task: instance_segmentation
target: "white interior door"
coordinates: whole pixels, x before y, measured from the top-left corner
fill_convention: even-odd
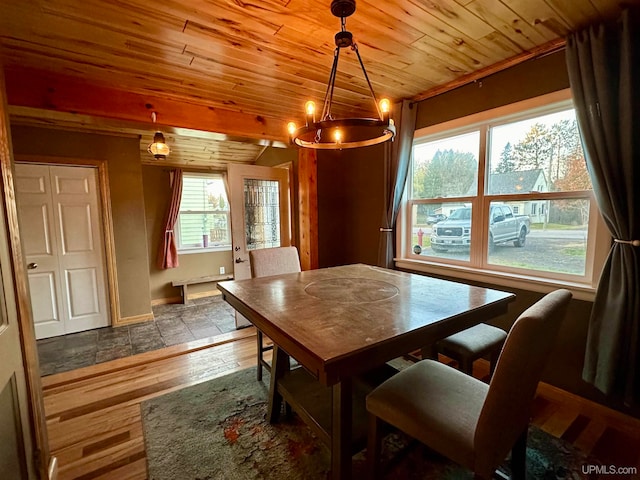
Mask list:
[[[45,465],[50,459],[46,430],[44,408],[41,402],[42,391],[38,375],[32,332],[27,323],[29,314],[25,309],[23,293],[26,291],[24,265],[17,263],[22,260],[21,240],[19,236],[15,198],[13,160],[10,145],[10,136],[3,70],[0,60],[0,479],[24,479],[45,478]]]
[[[95,168],[25,164],[16,164],[16,186],[18,209],[27,265],[33,315],[37,339],[108,326],[109,321],[105,275],[105,262]]]
[[[229,165],[228,175],[232,229],[232,243],[234,263],[234,280],[251,278],[250,260],[248,253],[251,250],[291,245],[291,216],[289,182],[289,170],[282,168],[272,168],[259,166]],[[236,328],[251,325],[245,317],[236,312]]]
[[[32,460],[34,448],[28,414],[29,410],[23,351],[19,328],[11,259],[7,234],[7,224],[4,210],[5,206],[3,195],[0,204],[0,369],[0,478],[23,480],[35,477]]]

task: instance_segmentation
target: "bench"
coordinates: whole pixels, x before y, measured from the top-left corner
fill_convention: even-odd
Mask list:
[[[227,280],[233,280],[234,277],[233,274],[225,274],[221,275],[214,275],[198,277],[184,280],[178,280],[172,282],[172,286],[177,287],[181,287],[182,291],[182,298],[183,304],[186,304],[188,300],[188,286],[191,285],[210,282],[217,282]]]

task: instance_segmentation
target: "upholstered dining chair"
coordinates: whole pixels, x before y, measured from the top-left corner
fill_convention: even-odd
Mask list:
[[[435,345],[435,354],[441,353],[457,361],[461,371],[472,376],[473,368],[473,363],[478,359],[488,355],[490,362],[490,376],[493,374],[500,352],[507,336],[506,332],[500,328],[485,323],[481,323],[438,341]]]
[[[287,247],[281,247],[253,250],[249,252],[252,277],[254,278],[270,276],[281,274],[301,272],[301,270],[298,251],[296,247],[291,246]],[[262,381],[263,368],[270,372],[270,365],[264,358],[264,352],[271,350],[273,346],[264,344],[264,334],[257,328],[257,346],[258,350],[257,367],[257,380]]]
[[[401,371],[372,391],[366,399],[369,421],[367,456],[370,477],[376,478],[380,471],[381,427],[388,424],[406,433],[441,454],[473,471],[476,479],[490,479],[511,449],[512,453],[512,479],[524,479],[527,435],[531,406],[542,371],[556,338],[564,315],[572,295],[569,291],[561,289],[548,294],[520,315],[509,332],[489,385],[446,365],[433,360],[422,360]]]

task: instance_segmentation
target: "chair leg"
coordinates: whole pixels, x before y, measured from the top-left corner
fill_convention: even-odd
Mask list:
[[[459,369],[464,373],[470,376],[474,375],[473,374],[473,359],[471,359],[467,357],[461,357],[458,359],[459,365]]]
[[[526,429],[517,439],[512,449],[511,462],[512,480],[525,480],[526,472],[526,456],[527,434],[527,429]]]
[[[380,433],[381,422],[378,417],[370,413],[368,415],[367,460],[367,478],[373,480],[381,478],[380,470],[379,466],[380,462],[381,446],[381,437]]]
[[[257,332],[257,381],[262,381],[263,371],[262,372],[263,366],[263,334],[259,329]]]
[[[430,344],[432,345],[428,345],[421,348],[421,355],[422,359],[427,359],[438,360],[438,351],[435,343]]]

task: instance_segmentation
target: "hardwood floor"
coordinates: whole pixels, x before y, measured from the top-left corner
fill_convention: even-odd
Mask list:
[[[145,450],[139,404],[144,400],[255,365],[256,361],[256,345],[255,330],[251,327],[218,337],[213,345],[207,341],[199,341],[42,378],[51,452],[59,459],[59,480],[74,479],[84,480],[97,479],[130,480],[147,478]],[[565,439],[586,452],[594,454],[606,465],[629,466],[640,466],[640,420],[628,417],[545,384],[541,384],[536,398],[533,423],[552,434]],[[473,375],[482,378],[488,373],[488,363],[478,361]]]
[[[185,345],[172,347],[64,373],[43,377],[45,410],[51,451],[59,461],[59,480],[72,479],[98,479],[129,480],[146,478],[146,460],[139,404],[144,400],[255,365],[256,359],[255,329],[247,328],[217,337],[217,343],[210,346],[208,341],[196,341]]]

